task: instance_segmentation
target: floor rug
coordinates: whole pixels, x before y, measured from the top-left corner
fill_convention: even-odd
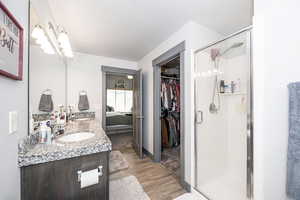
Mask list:
[[[128,176],[123,178],[111,181],[110,182],[110,200],[150,200],[149,196],[144,192],[143,188],[136,178],[135,176]]]
[[[194,194],[189,193],[185,193],[187,194],[184,194],[180,196],[173,200],[205,200],[205,199],[198,197]]]
[[[120,151],[113,151],[110,153],[109,170],[110,174],[121,171],[122,170],[124,170],[128,168],[129,166],[128,162],[126,160],[123,155]]]

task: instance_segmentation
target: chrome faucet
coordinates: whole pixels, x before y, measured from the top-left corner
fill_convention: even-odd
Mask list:
[[[62,134],[64,134],[65,130],[65,126],[64,124],[60,124],[54,123],[55,124],[51,124],[52,133],[52,137],[53,139],[58,136]]]
[[[68,111],[66,119],[68,123],[68,121],[73,121],[75,118],[75,114],[73,112],[73,106],[69,105],[68,108],[69,108]]]

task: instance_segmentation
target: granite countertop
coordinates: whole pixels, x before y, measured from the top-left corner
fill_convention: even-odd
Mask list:
[[[38,164],[65,159],[97,153],[104,152],[112,150],[112,145],[110,140],[105,133],[101,126],[100,122],[96,120],[86,120],[80,121],[71,122],[66,126],[65,135],[83,131],[95,133],[95,136],[89,139],[78,142],[66,143],[57,141],[58,137],[54,140],[52,144],[36,144],[29,147],[25,145],[21,146],[21,148],[19,144],[18,166],[21,167]]]

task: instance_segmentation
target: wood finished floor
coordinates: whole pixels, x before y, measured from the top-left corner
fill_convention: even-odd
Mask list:
[[[147,193],[151,200],[172,200],[177,197],[187,192],[181,187],[178,181],[177,177],[173,175],[173,173],[164,167],[159,163],[154,163],[150,158],[146,157],[143,159],[139,159],[133,149],[126,147],[128,148],[117,149],[122,152],[129,164],[129,169],[121,171],[110,175],[110,179],[113,180],[128,176],[129,175],[133,175],[136,177],[143,187],[145,192]]]

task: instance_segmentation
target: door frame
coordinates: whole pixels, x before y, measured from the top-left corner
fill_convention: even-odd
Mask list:
[[[132,100],[138,105],[135,105],[135,107],[140,108],[135,110],[135,114],[132,115],[135,116],[135,119],[133,120],[134,124],[133,124],[136,128],[140,134],[134,135],[134,140],[139,142],[134,144],[134,148],[140,159],[143,159],[143,123],[144,119],[143,112],[143,78],[142,69],[141,69],[137,71],[134,82],[133,86],[137,86],[136,88],[137,92],[134,93],[134,97],[132,98],[136,98],[136,101]]]
[[[180,181],[183,186],[186,185],[184,179],[185,181],[185,125],[184,127],[185,121],[184,113],[185,107],[185,100],[184,96],[185,92],[184,87],[184,75],[185,67],[184,63],[185,57],[185,51],[186,45],[185,40],[161,55],[152,61],[153,71],[153,92],[154,96],[153,103],[154,101],[153,122],[153,153],[154,153],[153,157],[155,162],[161,162],[161,141],[162,143],[161,134],[161,120],[160,122],[161,108],[160,92],[161,84],[161,66],[167,63],[176,57],[180,56]]]
[[[102,113],[102,127],[104,131],[108,131],[106,124],[106,100],[107,96],[106,91],[106,76],[107,74],[111,74],[118,75],[123,74],[136,76],[136,75],[138,71],[130,69],[127,69],[115,67],[102,65],[101,67],[102,75]],[[111,130],[113,130],[112,128]]]

